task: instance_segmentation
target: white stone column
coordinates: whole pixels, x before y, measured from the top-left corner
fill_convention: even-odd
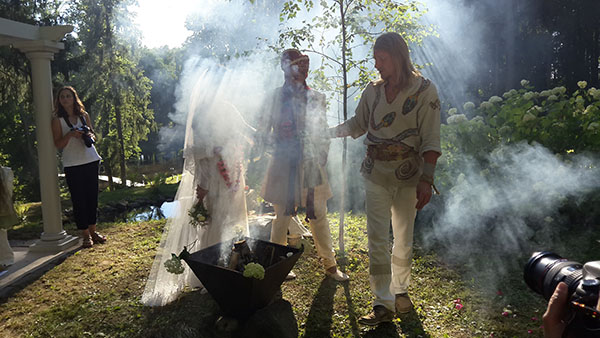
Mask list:
[[[30,251],[58,252],[78,243],[78,238],[67,234],[64,230],[62,224],[62,217],[58,181],[57,159],[51,127],[53,100],[50,63],[55,53],[64,48],[62,43],[46,40],[38,40],[17,43],[13,45],[24,52],[31,63],[33,95],[36,118],[36,131],[39,165],[43,223],[43,232],[40,239],[30,247]]]

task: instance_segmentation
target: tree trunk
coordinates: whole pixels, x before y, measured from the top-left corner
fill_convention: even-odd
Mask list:
[[[105,171],[108,177],[108,183],[110,191],[114,191],[114,185],[113,176],[112,165],[110,159],[110,157],[108,157],[108,158],[104,160],[104,163]]]
[[[123,133],[122,118],[121,112],[120,105],[119,93],[115,93],[117,98],[116,101],[117,105],[115,107],[115,116],[117,131],[117,135],[119,143],[119,154],[120,174],[123,186],[126,186],[126,173],[125,154]]]
[[[344,233],[345,201],[346,189],[346,171],[347,149],[347,140],[344,136],[343,142],[342,163],[342,173],[341,196],[340,204],[339,239],[339,252],[341,256],[345,256]],[[344,0],[339,0],[342,32],[342,66],[343,88],[343,113],[344,121],[347,121],[347,80],[346,49],[346,42],[347,38],[346,33],[345,21]]]

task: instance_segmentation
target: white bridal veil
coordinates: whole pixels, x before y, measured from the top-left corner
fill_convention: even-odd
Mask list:
[[[187,98],[183,97],[178,104],[178,110],[187,112],[185,134],[183,175],[176,195],[173,216],[167,221],[141,301],[146,306],[162,306],[176,299],[181,292],[188,288],[200,287],[201,283],[186,264],[182,274],[170,274],[163,265],[173,254],[179,254],[186,245],[189,252],[194,252],[206,246],[219,242],[219,238],[228,239],[240,234],[247,235],[247,225],[243,175],[243,171],[239,174],[241,182],[239,190],[232,190],[218,173],[214,152],[215,147],[222,149],[221,158],[231,170],[233,179],[235,163],[240,163],[243,158],[241,150],[251,137],[252,128],[247,125],[238,110],[227,100],[222,99],[222,92],[230,92],[225,84],[232,83],[231,74],[224,67],[212,66],[192,75],[188,75],[181,85]],[[211,211],[211,217],[214,222],[213,227],[195,227],[189,224],[188,212],[196,201],[195,190],[196,184],[210,176],[209,198],[217,208]]]

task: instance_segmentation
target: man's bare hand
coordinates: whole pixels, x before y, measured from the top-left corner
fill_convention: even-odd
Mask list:
[[[428,204],[432,196],[432,186],[427,182],[423,181],[419,181],[418,185],[417,186],[417,201],[416,208],[417,210],[421,210],[424,206]]]

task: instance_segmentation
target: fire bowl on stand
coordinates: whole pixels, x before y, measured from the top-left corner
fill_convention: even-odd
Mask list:
[[[257,260],[265,269],[264,279],[260,280],[253,278],[244,277],[242,272],[226,268],[233,245],[233,241],[222,242],[190,254],[185,261],[201,282],[206,289],[219,305],[225,315],[242,318],[252,315],[255,311],[268,305],[275,295],[288,274],[302,253],[304,248],[300,249],[246,237],[246,241]]]

